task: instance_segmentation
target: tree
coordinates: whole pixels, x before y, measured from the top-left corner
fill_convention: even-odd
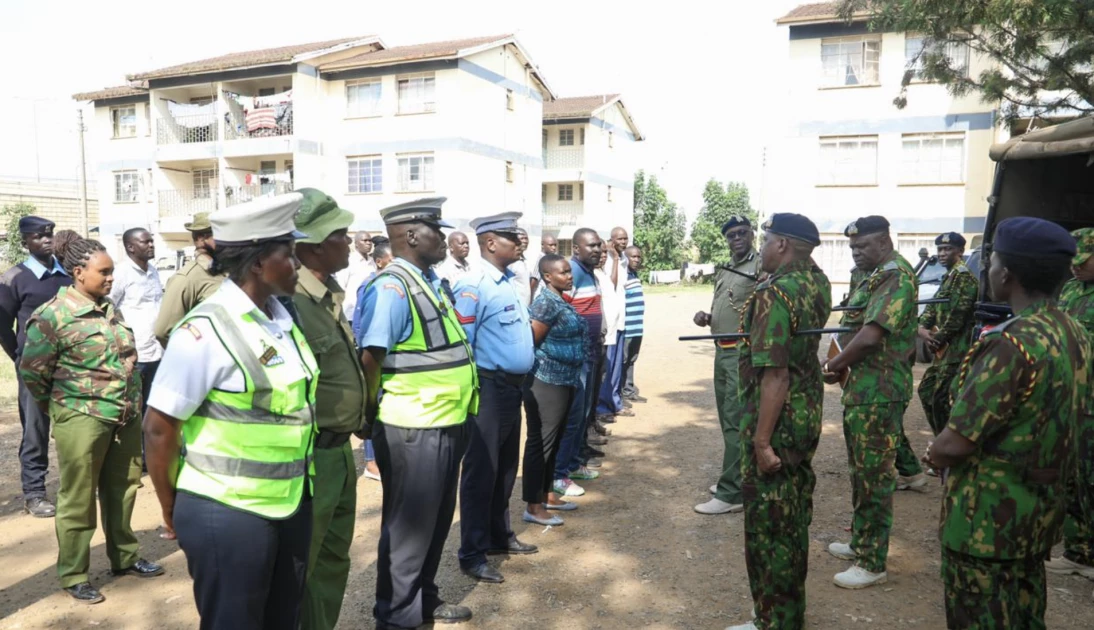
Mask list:
[[[699,263],[727,263],[731,255],[721,231],[721,226],[734,215],[746,217],[755,226],[758,214],[751,207],[748,189],[743,183],[729,182],[724,188],[718,180],[712,179],[707,182],[703,194],[704,204],[692,227],[691,238],[693,245],[699,250]]]
[[[11,205],[5,205],[0,211],[0,220],[2,220],[7,237],[0,247],[0,263],[5,268],[13,266],[23,261],[28,254],[19,235],[18,223],[21,218],[35,213],[36,209],[32,204],[18,203]]]
[[[675,203],[669,200],[666,191],[659,185],[655,176],[648,176],[641,170],[634,175],[634,243],[643,250],[645,268],[649,270],[665,270],[678,269],[686,257],[684,243],[686,236],[686,219]]]
[[[907,86],[916,78],[943,84],[954,97],[977,92],[986,103],[1002,103],[1003,120],[1009,122],[1019,118],[1073,117],[1094,112],[1094,0],[840,0],[839,15],[845,19],[868,17],[871,29],[880,32],[900,31],[922,33],[925,37],[921,52],[910,60],[904,75],[900,94],[893,100],[901,110],[907,103]],[[964,50],[964,46],[987,59],[990,67],[974,77],[967,69],[964,55],[947,54],[947,48]]]

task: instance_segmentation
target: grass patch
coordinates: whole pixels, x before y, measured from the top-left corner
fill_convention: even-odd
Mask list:
[[[8,410],[16,408],[18,403],[18,390],[14,364],[4,356],[0,361],[0,410]]]

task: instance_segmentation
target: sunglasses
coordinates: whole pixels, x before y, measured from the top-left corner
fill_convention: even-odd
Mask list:
[[[747,238],[751,234],[751,230],[737,230],[733,231],[726,232],[726,238],[732,240]]]

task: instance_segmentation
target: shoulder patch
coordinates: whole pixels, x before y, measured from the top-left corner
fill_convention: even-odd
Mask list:
[[[459,294],[458,298],[467,298],[472,300],[476,302],[479,301],[479,297],[472,292],[468,291],[464,291]]]
[[[203,336],[200,330],[190,322],[185,322],[178,327],[178,330],[186,331],[192,335],[195,340],[201,340]]]
[[[406,295],[405,290],[396,282],[390,282],[383,284],[382,289],[394,290],[398,294],[400,298],[405,299]]]

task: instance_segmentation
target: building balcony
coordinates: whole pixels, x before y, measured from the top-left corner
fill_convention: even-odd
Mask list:
[[[225,206],[229,207],[265,196],[277,195],[292,192],[293,188],[292,185],[286,182],[272,182],[270,183],[245,185],[225,188]]]
[[[204,189],[162,190],[158,192],[158,210],[160,218],[188,218],[199,212],[212,212],[218,209],[219,205],[215,189],[205,188]]]
[[[584,161],[585,153],[583,145],[575,147],[560,147],[543,150],[543,158],[546,169],[580,169],[584,168]]]
[[[543,227],[548,228],[554,228],[566,226],[577,226],[584,212],[584,204],[580,201],[570,201],[568,202],[551,202],[543,203]]]
[[[219,135],[219,126],[216,115],[212,113],[205,113],[201,114],[185,115],[161,118],[157,120],[157,144],[162,145],[213,142],[217,140]]]
[[[293,135],[293,120],[292,103],[288,102],[275,107],[269,107],[250,110],[246,114],[240,113],[230,113],[226,118],[225,140],[233,140],[287,136]]]

